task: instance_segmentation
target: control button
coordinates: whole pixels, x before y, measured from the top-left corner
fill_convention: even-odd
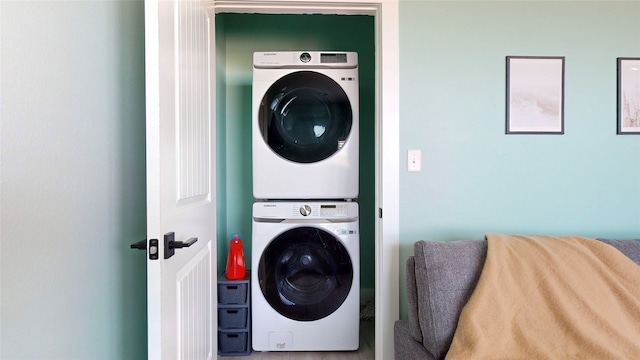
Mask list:
[[[300,214],[303,216],[307,216],[311,214],[311,207],[308,205],[304,205],[300,207]]]
[[[300,55],[300,60],[305,63],[308,63],[311,59],[311,55],[309,53],[305,52]]]

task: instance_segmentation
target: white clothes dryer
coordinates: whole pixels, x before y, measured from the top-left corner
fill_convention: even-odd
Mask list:
[[[355,199],[358,195],[359,154],[359,101],[357,52],[299,52],[257,52],[253,54],[252,125],[253,192],[256,199]]]
[[[354,202],[256,202],[253,206],[251,293],[252,315],[252,346],[255,351],[336,351],[357,350],[359,346],[359,317],[360,279],[358,204]]]

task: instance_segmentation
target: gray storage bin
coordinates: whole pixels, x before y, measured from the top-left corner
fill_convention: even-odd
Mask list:
[[[250,273],[247,270],[246,278],[238,280],[229,280],[222,274],[218,278],[218,354],[224,356],[248,356],[252,352],[251,341]]]
[[[234,283],[218,283],[218,304],[243,304],[247,303],[248,289],[248,282],[240,282],[238,281]]]
[[[246,328],[248,324],[248,307],[220,307],[218,310],[218,322],[220,329],[233,329]]]
[[[223,356],[246,355],[250,354],[251,352],[249,337],[249,333],[246,331],[222,331],[222,330],[218,332],[218,354]]]

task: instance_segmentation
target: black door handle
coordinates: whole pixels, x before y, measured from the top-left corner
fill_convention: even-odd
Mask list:
[[[130,246],[131,249],[146,250],[147,248],[147,239],[146,239],[139,241],[132,244]]]
[[[199,240],[195,237],[193,237],[191,238],[185,242],[183,242],[173,241],[169,243],[169,248],[171,249],[175,249],[180,248],[189,247]]]
[[[166,259],[170,258],[175,254],[175,250],[180,248],[189,247],[199,240],[195,237],[191,238],[185,242],[175,241],[175,232],[171,232],[164,235],[165,252],[164,257]]]

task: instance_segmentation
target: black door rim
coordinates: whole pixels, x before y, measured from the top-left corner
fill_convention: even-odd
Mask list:
[[[286,160],[298,163],[309,163],[318,162],[328,158],[339,151],[346,142],[350,134],[353,122],[353,111],[347,95],[341,86],[335,81],[326,75],[312,71],[298,71],[286,75],[275,81],[266,92],[260,104],[260,109],[258,113],[258,120],[262,138],[274,153]]]
[[[287,230],[272,240],[264,250],[259,261],[258,278],[261,292],[271,307],[284,317],[299,321],[313,321],[321,319],[332,314],[344,303],[350,292],[353,282],[353,264],[346,248],[334,235],[321,228],[306,226]]]

